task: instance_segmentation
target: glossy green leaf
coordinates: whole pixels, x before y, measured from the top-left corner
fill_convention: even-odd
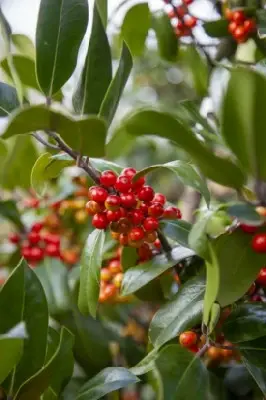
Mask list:
[[[212,244],[208,241],[208,260],[210,256],[210,262],[206,260],[207,278],[206,283],[206,287],[204,299],[204,304],[203,321],[206,326],[208,326],[210,322],[211,318],[212,309],[218,297],[221,282],[220,271],[217,256],[213,248]]]
[[[138,257],[139,259],[138,254],[136,249],[128,246],[129,247],[124,247],[122,248],[121,259],[121,263],[123,271],[125,271],[137,265]]]
[[[131,384],[137,383],[140,380],[128,370],[124,368],[120,367],[111,367],[105,369],[85,384],[80,390],[76,399],[79,400],[96,400],[101,398],[107,394],[119,389],[129,386]]]
[[[164,11],[155,13],[152,17],[152,27],[154,30],[156,35],[159,53],[162,59],[171,62],[175,62],[177,57],[178,47],[178,39],[171,24],[170,20]]]
[[[135,292],[160,275],[169,269],[182,260],[191,256],[195,253],[189,249],[180,246],[174,250],[174,256],[168,257],[164,254],[153,257],[153,259],[147,262],[142,263],[127,270],[124,275],[122,287],[121,291],[123,295],[127,295]]]
[[[158,358],[156,361],[156,365],[162,378],[164,393],[164,399],[170,400],[174,400],[178,399],[183,400],[205,400],[209,398],[210,386],[210,381],[208,372],[205,366],[202,362],[200,358],[196,357],[193,353],[177,345],[168,345],[161,350]]]
[[[203,24],[203,27],[208,36],[213,37],[222,37],[229,36],[228,26],[229,24],[227,19],[219,19],[219,20],[207,22]]]
[[[151,26],[151,17],[149,9],[147,2],[135,4],[131,7],[126,14],[122,24],[121,31],[121,35],[124,40],[127,44],[133,56],[137,57],[141,56],[144,50],[146,38],[148,34],[149,29]]]
[[[45,192],[47,187],[48,181],[54,178],[58,177],[62,170],[63,169],[68,166],[73,165],[73,161],[62,161],[51,159],[52,155],[49,153],[43,153],[36,161],[33,167],[31,174],[31,185],[32,187],[38,195],[43,196]]]
[[[94,168],[95,168],[99,171],[102,172],[106,170],[111,170],[117,173],[118,174],[120,174],[123,168],[119,165],[112,162],[104,159],[90,158],[90,161]]]
[[[35,69],[35,63],[33,59],[25,56],[17,54],[13,56],[13,62],[16,69],[18,75],[23,85],[34,89],[38,91],[40,91],[40,89],[36,78]],[[7,57],[6,59],[2,60],[0,65],[8,77],[12,79],[12,76],[8,62],[8,61]]]
[[[226,210],[229,215],[236,218],[243,223],[258,225],[260,225],[262,221],[261,217],[260,216],[256,211],[256,207],[251,205],[247,203],[235,203],[233,204],[228,204],[228,207],[226,207]]]
[[[257,302],[253,302],[251,303],[247,303],[241,304],[234,309],[226,320],[223,325],[223,332],[228,340],[235,343],[252,340],[266,335],[266,304]]]
[[[5,219],[6,219],[14,223],[19,229],[23,228],[23,225],[21,221],[20,214],[17,208],[16,202],[12,200],[2,200],[4,201],[0,201],[0,216]]]
[[[132,57],[130,51],[125,42],[124,41],[118,68],[114,77],[110,84],[102,103],[100,110],[99,115],[105,118],[108,122],[109,125],[112,121],[118,106],[120,98],[122,94],[130,74],[133,64]]]
[[[131,368],[130,370],[133,374],[138,376],[143,375],[149,372],[155,368],[155,362],[158,357],[158,349],[154,349],[148,353],[146,357],[139,362],[136,366]]]
[[[188,242],[189,233],[190,233],[192,225],[188,222],[183,220],[162,220],[161,224],[161,228],[164,234],[181,245],[185,247],[189,247]]]
[[[168,341],[177,336],[184,331],[191,328],[196,325],[200,324],[202,316],[203,304],[203,300],[205,289],[205,279],[199,276],[198,276],[186,282],[179,290],[172,300],[171,300],[159,309],[154,316],[150,324],[149,335],[151,341],[155,347],[160,347]]]
[[[55,353],[45,365],[26,381],[21,385],[14,398],[14,400],[35,400],[40,398],[40,396],[49,386],[55,380],[57,385],[58,381],[55,376],[58,372],[58,370],[62,370],[63,374],[67,371],[67,368],[62,369],[62,367],[65,362],[69,365],[69,355],[71,351],[73,345],[74,339],[73,335],[63,326],[60,333],[60,341]],[[68,376],[70,369],[69,368],[67,376]]]
[[[96,229],[88,236],[88,238],[83,251],[81,262],[80,287],[79,292],[78,302],[79,310],[84,314],[91,314],[95,319],[97,310],[100,287],[100,271],[102,262],[104,241],[105,239],[105,231]]]
[[[244,183],[245,179],[240,168],[228,159],[221,158],[213,154],[202,142],[198,140],[190,129],[169,114],[152,110],[143,110],[134,113],[125,118],[119,129],[123,129],[126,133],[133,137],[154,134],[169,139],[188,153],[193,161],[198,165],[202,173],[211,179],[223,185],[231,187],[240,188]]]
[[[259,368],[248,360],[247,358],[243,357],[242,360],[248,371],[259,387],[262,392],[265,397],[266,395],[266,370]]]
[[[263,149],[266,145],[266,139],[264,133],[264,129],[266,122],[266,117],[264,108],[266,85],[266,78],[260,73],[251,69],[238,68],[237,70],[231,72],[231,77],[226,94],[224,99],[221,124],[222,128],[221,132],[226,142],[238,159],[242,165],[243,169],[251,173],[259,179],[266,180],[266,162]]]
[[[95,116],[90,116],[77,120],[69,116],[50,109],[43,105],[27,107],[22,108],[13,114],[3,135],[3,138],[8,138],[17,135],[24,134],[40,130],[51,130],[57,132],[71,148],[79,151],[80,150],[85,154],[96,157],[104,156],[104,150],[106,131],[106,125],[103,119],[101,119]]]
[[[23,34],[12,34],[11,37],[11,39],[13,43],[16,48],[20,53],[29,57],[33,59],[34,61],[35,57],[35,48],[33,43],[29,37]]]
[[[3,117],[8,115],[14,110],[20,106],[19,101],[17,95],[16,89],[13,87],[2,82],[0,82],[0,117]]]
[[[79,48],[86,31],[88,23],[88,2],[85,0],[58,0],[55,4],[53,0],[41,0],[38,18],[36,37],[36,71],[39,84],[46,96],[50,97],[62,87],[71,76],[76,66]]]
[[[208,211],[201,217],[199,217],[197,221],[192,227],[189,234],[188,239],[189,246],[196,252],[196,254],[204,258],[208,258],[208,239],[207,234],[206,232],[208,223],[212,215],[212,211]]]
[[[165,164],[158,165],[154,165],[146,168],[140,171],[135,175],[134,180],[136,181],[139,177],[144,176],[151,172],[155,171],[158,169],[165,168],[170,170],[175,173],[178,177],[184,184],[192,187],[198,191],[202,194],[206,201],[207,205],[209,205],[210,199],[210,194],[205,181],[202,179],[191,165],[185,162],[177,160],[178,161],[172,161]]]
[[[94,6],[92,27],[88,51],[83,70],[79,79],[78,85],[73,96],[73,107],[76,112],[82,114],[98,114],[103,100],[110,84],[112,79],[112,68],[111,53],[109,44],[98,7],[98,1],[96,0]]]

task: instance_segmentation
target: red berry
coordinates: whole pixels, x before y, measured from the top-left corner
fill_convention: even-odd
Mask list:
[[[257,233],[253,238],[252,243],[252,247],[255,252],[260,253],[265,253],[266,251],[266,233]]]
[[[122,176],[126,176],[132,178],[135,176],[137,171],[133,168],[129,167],[130,168],[126,168],[122,170],[121,175]]]
[[[194,345],[196,344],[197,340],[197,335],[195,332],[191,331],[187,331],[182,333],[181,333],[179,337],[179,342],[181,346],[186,348],[190,348]]]
[[[41,238],[39,233],[33,231],[28,234],[28,239],[30,243],[34,245],[35,244],[37,244],[40,240]]]
[[[57,246],[57,248],[60,244],[60,236],[56,234],[48,233],[47,233],[42,236],[42,237],[45,242],[49,244],[53,244]]]
[[[256,226],[249,225],[245,224],[240,224],[240,228],[246,233],[254,234],[257,231],[258,227]]]
[[[95,201],[91,200],[90,201],[86,203],[86,210],[88,213],[88,214],[92,216],[99,212],[103,211],[103,206]]]
[[[121,201],[121,205],[126,208],[134,208],[136,206],[137,202],[135,195],[132,193],[122,193],[120,197]]]
[[[189,350],[193,352],[193,353],[197,353],[199,351],[199,347],[195,344],[196,345],[191,345],[193,346],[189,347]]]
[[[51,243],[47,245],[45,249],[45,254],[46,252],[47,256],[54,257],[60,257],[60,248],[56,245]]]
[[[106,229],[108,227],[109,223],[109,222],[105,213],[98,213],[94,215],[92,219],[92,224],[95,228],[100,229]]]
[[[144,219],[144,215],[142,211],[139,209],[135,209],[129,212],[128,213],[128,218],[133,225],[140,225]]]
[[[194,28],[196,26],[197,22],[197,18],[194,17],[189,15],[190,16],[187,16],[184,22],[185,26],[190,29]]]
[[[90,199],[96,202],[103,203],[104,203],[108,195],[108,194],[107,190],[99,186],[94,186],[89,189],[89,195]]]
[[[240,40],[244,38],[246,34],[245,30],[243,26],[238,26],[235,30],[233,34],[233,35],[235,38],[236,39],[240,39]]]
[[[146,243],[145,243],[140,246],[142,247],[139,247],[137,251],[138,251],[138,255],[141,261],[147,261],[151,259],[152,257],[152,252],[148,244]]]
[[[132,224],[128,218],[120,218],[119,222],[118,220],[118,225],[117,229],[119,233],[128,233],[132,226]]]
[[[231,9],[227,8],[225,10],[225,15],[226,19],[229,19],[227,20],[232,21],[233,17],[233,11]]]
[[[145,177],[139,177],[141,178],[137,179],[137,181],[133,182],[133,189],[134,191],[138,191],[145,183],[146,179],[145,181]]]
[[[38,208],[40,204],[40,201],[38,199],[34,198],[27,198],[29,199],[25,199],[24,202],[25,207],[32,208]]]
[[[266,287],[266,267],[263,267],[260,271],[258,276],[256,280],[257,283],[264,288]]]
[[[18,244],[20,241],[20,235],[16,233],[10,233],[9,236],[9,241],[14,244]]]
[[[159,193],[155,193],[153,200],[153,202],[157,202],[162,204],[163,206],[166,202],[166,198],[163,194]]]
[[[31,231],[36,232],[37,232],[37,233],[41,231],[44,225],[42,222],[37,222],[33,224],[31,228]]]
[[[238,25],[242,24],[245,20],[245,15],[243,11],[240,10],[238,11],[233,12],[232,19],[232,21],[236,22]]]
[[[106,212],[106,216],[108,220],[108,221],[113,222],[114,222],[118,221],[121,217],[121,212],[119,208],[118,210],[112,211],[113,210],[109,210]]]
[[[234,22],[230,22],[230,24],[228,26],[228,31],[232,34],[234,34],[235,30],[236,30],[238,25],[237,26],[236,22],[232,21]]]
[[[115,187],[119,192],[123,193],[127,193],[132,189],[132,185],[131,178],[126,176],[119,176],[117,179],[115,186]]]
[[[120,207],[121,217],[122,218],[123,218],[127,217],[127,210],[122,207]]]
[[[114,211],[119,209],[121,201],[120,202],[120,197],[116,195],[110,195],[106,198],[105,202],[105,206],[107,210],[109,210]]]
[[[168,17],[171,19],[175,18],[177,16],[176,13],[175,9],[174,8],[170,9],[167,13]]]
[[[158,236],[157,232],[155,231],[149,231],[151,232],[146,232],[145,237],[145,241],[149,243],[154,243]]]
[[[31,248],[28,246],[23,246],[21,250],[21,252],[22,256],[26,259],[30,259],[31,255]]]
[[[183,3],[187,5],[189,5],[193,3],[193,0],[183,0]]]
[[[161,249],[161,243],[159,239],[158,238],[154,241],[154,245],[157,249]]]
[[[105,302],[108,298],[109,299],[113,297],[117,294],[117,289],[115,285],[113,284],[107,284],[104,290],[104,292]]]
[[[132,228],[128,235],[129,239],[130,240],[136,242],[134,241],[139,241],[143,239],[145,235],[145,234],[144,230],[140,227],[134,227],[136,228]]]
[[[255,295],[252,296],[251,299],[252,302],[261,302],[261,300],[262,300],[260,295],[255,294]]]
[[[248,19],[244,21],[244,29],[246,33],[251,33],[255,31],[256,29],[256,23],[254,19]]]
[[[147,186],[144,186],[139,190],[138,195],[139,200],[147,202],[152,201],[154,196],[154,192],[152,188],[151,187],[146,185]]]
[[[143,225],[145,230],[148,231],[154,231],[158,229],[159,225],[158,220],[156,218],[152,217],[148,217],[144,220]]]
[[[178,17],[182,19],[186,14],[187,10],[185,6],[181,5],[176,8],[176,13]]]
[[[144,215],[148,215],[148,211],[149,205],[145,203],[141,203],[139,207],[139,208],[142,212]]]
[[[167,206],[169,207],[166,207],[163,214],[163,218],[168,219],[177,219],[180,212],[178,209],[178,208],[171,206]]]
[[[44,256],[44,252],[43,249],[42,249],[38,247],[32,247],[30,251],[30,259],[33,261],[37,261],[35,262],[42,260]]]
[[[164,211],[163,205],[161,203],[157,202],[152,202],[148,209],[148,214],[151,216],[155,217],[159,217],[163,215]]]
[[[128,244],[128,234],[127,234],[122,233],[122,235],[121,233],[119,237],[119,241],[121,245],[122,246],[127,246]]]
[[[107,187],[110,187],[115,185],[117,179],[117,175],[112,171],[110,170],[106,170],[101,174],[100,181],[101,184]]]
[[[107,267],[108,267],[109,271],[113,274],[116,274],[122,272],[121,264],[119,260],[116,260],[114,259],[110,261]]]
[[[109,270],[108,268],[102,268],[100,272],[100,275],[101,281],[107,282],[111,280],[112,276],[112,274]]]

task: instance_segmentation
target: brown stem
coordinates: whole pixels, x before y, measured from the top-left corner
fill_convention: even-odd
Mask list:
[[[60,148],[59,147],[48,142],[44,139],[37,133],[32,133],[31,135],[42,144],[45,146],[54,150],[60,150]]]
[[[198,357],[199,358],[203,356],[207,351],[210,346],[208,342],[196,353],[197,358]]]

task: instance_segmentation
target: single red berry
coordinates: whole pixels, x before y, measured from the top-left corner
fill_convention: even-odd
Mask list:
[[[197,23],[197,18],[196,18],[192,16],[188,15],[185,19],[184,23],[187,28],[191,29],[195,27]]]
[[[112,211],[113,210],[108,210],[106,213],[107,220],[111,222],[115,222],[119,220],[121,217],[121,212],[119,208],[118,210]]]
[[[199,347],[195,344],[196,345],[191,345],[193,346],[189,347],[189,350],[193,352],[193,353],[197,353],[199,351]]]
[[[95,215],[95,214],[103,211],[103,205],[100,204],[95,201],[91,200],[90,201],[86,203],[86,210],[88,214],[92,216]]]
[[[108,194],[107,190],[99,186],[94,186],[89,189],[89,195],[90,199],[96,202],[103,203],[104,203],[108,195]]]
[[[38,208],[40,204],[40,201],[38,199],[34,198],[27,198],[29,199],[25,199],[24,202],[25,207],[30,208]]]
[[[37,232],[40,232],[43,228],[44,224],[41,222],[36,222],[32,225],[31,230],[31,231],[39,233]]]
[[[133,190],[136,191],[140,190],[140,188],[142,188],[146,181],[145,177],[143,177],[145,176],[141,177],[135,181],[133,183]]]
[[[103,171],[102,175],[101,173],[100,182],[101,184],[107,187],[110,187],[115,185],[117,178],[117,177],[116,173],[110,170],[105,170],[107,171]]]
[[[177,219],[181,219],[182,218],[182,214],[180,209],[178,208],[177,207],[176,213],[176,217]]]
[[[176,13],[178,17],[182,19],[186,14],[187,12],[187,8],[183,5],[181,5],[176,8]]]
[[[153,201],[149,207],[148,210],[148,214],[151,216],[155,217],[159,217],[163,215],[164,211],[163,205],[161,203]]]
[[[106,300],[107,300],[114,297],[117,293],[117,289],[115,285],[111,283],[109,284],[107,284],[104,290],[105,301]]]
[[[124,169],[123,169],[121,173],[121,176],[126,176],[132,178],[135,176],[137,171],[136,170],[136,169],[129,167]]]
[[[232,21],[233,17],[233,13],[234,14],[232,10],[230,8],[226,8],[225,11],[225,16],[227,20]]]
[[[138,195],[139,200],[147,202],[152,201],[154,196],[154,192],[151,186],[145,185],[147,186],[144,186],[139,190]]]
[[[241,228],[243,232],[253,234],[257,231],[258,227],[256,226],[249,225],[245,224],[240,224],[240,228]]]
[[[252,33],[256,31],[256,21],[253,19],[248,19],[244,21],[244,29],[246,33]]]
[[[128,244],[128,234],[126,234],[122,233],[121,235],[120,233],[119,239],[120,245],[123,246],[127,246]]]
[[[112,274],[114,275],[123,271],[122,270],[121,264],[119,260],[114,259],[110,261],[107,267]]]
[[[190,348],[197,343],[197,340],[198,338],[196,333],[192,331],[188,331],[181,333],[179,337],[179,342],[181,346],[186,348]]]
[[[119,196],[115,195],[108,195],[108,196],[105,201],[105,206],[107,210],[109,210],[114,211],[119,209],[121,201]]]
[[[60,201],[52,202],[54,203],[50,204],[50,208],[54,210],[58,210],[60,207],[62,203],[61,199]]]
[[[178,30],[181,31],[184,29],[184,24],[182,20],[178,20],[177,23],[178,24],[174,27]]]
[[[162,204],[163,206],[166,202],[166,197],[161,193],[155,193],[153,200],[153,202],[157,202]]]
[[[122,206],[126,208],[134,208],[136,206],[137,202],[135,195],[132,193],[122,193],[120,197],[121,203]]]
[[[37,262],[43,259],[44,257],[44,250],[38,247],[32,247],[30,251],[31,255],[30,253],[30,258],[32,261],[36,261]]]
[[[139,206],[140,211],[141,210],[145,217],[146,216],[148,215],[148,212],[149,204],[143,202],[143,204],[142,202]]]
[[[159,239],[158,238],[154,241],[154,245],[157,249],[161,249],[161,243]]]
[[[266,233],[257,233],[253,238],[252,243],[252,247],[255,252],[260,253],[265,253],[266,251]]]
[[[156,218],[152,217],[148,217],[144,220],[143,225],[145,230],[148,231],[154,231],[158,229],[159,225],[158,220]]]
[[[168,17],[171,19],[175,18],[177,16],[175,8],[170,9],[167,13]]]
[[[119,176],[117,179],[115,186],[115,187],[119,192],[123,193],[127,193],[132,189],[132,185],[131,178],[126,176]]]
[[[242,25],[240,24],[244,23],[246,17],[245,16],[244,12],[241,10],[237,10],[239,11],[234,11],[232,17],[232,21],[236,22],[238,25]]]
[[[28,239],[30,243],[34,245],[35,244],[37,244],[40,240],[41,238],[39,233],[33,231],[28,234]]]
[[[235,39],[239,40],[238,39],[240,40],[244,38],[246,34],[244,27],[245,26],[238,26],[235,30],[233,34],[234,38],[235,36]]]
[[[128,212],[128,218],[133,225],[139,225],[143,222],[144,218],[144,216],[143,212],[139,209],[135,209],[133,210]]]
[[[123,218],[127,217],[127,210],[125,208],[121,207],[120,206],[121,218]]]
[[[94,215],[92,219],[92,224],[95,228],[100,229],[106,229],[108,227],[109,223],[109,222],[105,213],[98,213]]]
[[[236,30],[238,25],[237,26],[236,22],[233,21],[229,23],[228,28],[229,34],[230,32],[233,36],[235,31]]]
[[[167,207],[166,207],[163,214],[163,218],[166,219],[177,219],[178,217],[178,209],[177,207],[169,206]]]
[[[9,241],[14,244],[18,244],[20,241],[20,235],[17,233],[10,233],[9,236]]]
[[[142,240],[144,238],[145,234],[144,230],[140,227],[134,227],[136,228],[132,228],[128,235],[129,239],[130,240],[135,242],[136,241]]]
[[[45,251],[46,255],[52,257],[60,257],[60,248],[56,245],[51,243],[46,246]]]
[[[118,222],[117,231],[120,233],[128,233],[130,230],[132,226],[132,224],[129,219],[125,217],[126,218],[120,218],[120,220]]]
[[[31,258],[31,248],[28,246],[23,246],[21,249],[21,253],[24,258],[28,260],[29,259]]]
[[[152,252],[148,244],[146,243],[145,243],[140,246],[137,251],[138,253],[139,259],[142,261],[147,261],[151,259],[152,257]]]
[[[266,267],[263,267],[260,271],[258,276],[257,277],[256,281],[257,283],[258,284],[264,288],[266,287]]]

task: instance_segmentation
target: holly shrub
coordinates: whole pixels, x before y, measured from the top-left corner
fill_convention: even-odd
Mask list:
[[[1,127],[0,154],[1,173],[0,300],[0,400],[97,400],[221,400],[242,399],[263,400],[266,395],[266,41],[266,11],[263,1],[249,0],[214,1],[188,0],[164,0],[155,11],[153,2],[123,0],[108,14],[107,0],[40,0],[35,43],[25,35],[13,32],[3,9],[0,13],[4,57],[1,61],[0,106]]]

